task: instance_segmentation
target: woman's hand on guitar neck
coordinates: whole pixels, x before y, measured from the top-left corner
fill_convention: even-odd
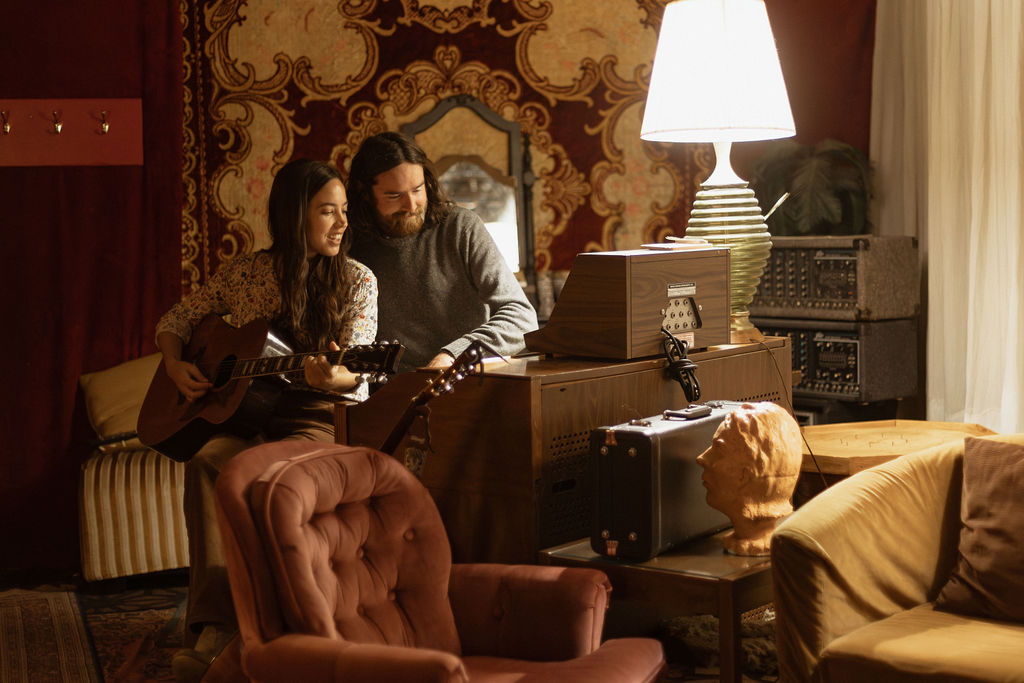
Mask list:
[[[349,390],[356,386],[358,375],[349,371],[344,365],[334,365],[323,355],[303,357],[302,363],[306,382],[311,386],[327,391],[341,393]],[[333,340],[330,344],[330,351],[340,351],[340,346]]]

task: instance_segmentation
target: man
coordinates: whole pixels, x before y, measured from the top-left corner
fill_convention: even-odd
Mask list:
[[[348,183],[350,220],[356,237],[351,255],[372,270],[378,279],[378,339],[397,339],[406,347],[399,370],[421,367],[445,368],[475,340],[502,355],[512,355],[524,349],[523,334],[537,328],[536,314],[478,215],[451,202],[440,185],[425,152],[408,136],[388,131],[366,139],[353,159]]]
[[[724,513],[733,524],[733,529],[722,538],[726,550],[737,555],[768,555],[771,534],[780,519],[792,512],[791,498],[797,482],[802,461],[802,440],[799,425],[787,410],[771,402],[745,403],[726,416],[715,432],[711,446],[696,459],[704,469],[703,482],[707,490],[707,505]]]

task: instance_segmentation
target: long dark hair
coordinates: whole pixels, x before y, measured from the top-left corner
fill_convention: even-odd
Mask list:
[[[376,201],[372,192],[377,176],[407,162],[420,165],[423,169],[428,202],[426,210],[425,223],[437,225],[443,222],[451,210],[452,203],[438,180],[432,164],[423,150],[411,137],[398,132],[389,131],[369,137],[362,144],[352,161],[348,184],[349,218],[353,228],[359,231],[373,229],[377,221]]]
[[[300,351],[325,350],[331,340],[337,340],[341,332],[344,317],[347,286],[345,267],[351,237],[347,230],[339,254],[333,258],[317,254],[307,261],[307,239],[308,207],[314,196],[332,179],[341,180],[340,172],[325,163],[307,159],[298,159],[288,163],[275,174],[269,198],[269,230],[273,243],[267,251],[273,256],[279,280],[282,299],[282,309],[277,323],[285,327]]]

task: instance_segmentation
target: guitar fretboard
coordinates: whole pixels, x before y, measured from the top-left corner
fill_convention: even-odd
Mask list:
[[[324,354],[332,365],[345,364],[345,350],[338,351],[314,352],[298,354],[235,360],[231,375],[233,379],[283,374],[301,371],[303,358]]]

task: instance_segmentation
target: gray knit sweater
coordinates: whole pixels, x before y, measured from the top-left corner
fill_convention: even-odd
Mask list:
[[[373,271],[378,281],[378,340],[397,339],[406,346],[399,370],[403,371],[424,365],[443,349],[456,357],[476,339],[503,355],[511,355],[524,349],[524,334],[537,328],[536,314],[515,277],[508,267],[480,218],[469,210],[455,206],[442,226],[427,224],[416,234],[401,238],[385,238],[372,230],[361,230],[350,254]]]

